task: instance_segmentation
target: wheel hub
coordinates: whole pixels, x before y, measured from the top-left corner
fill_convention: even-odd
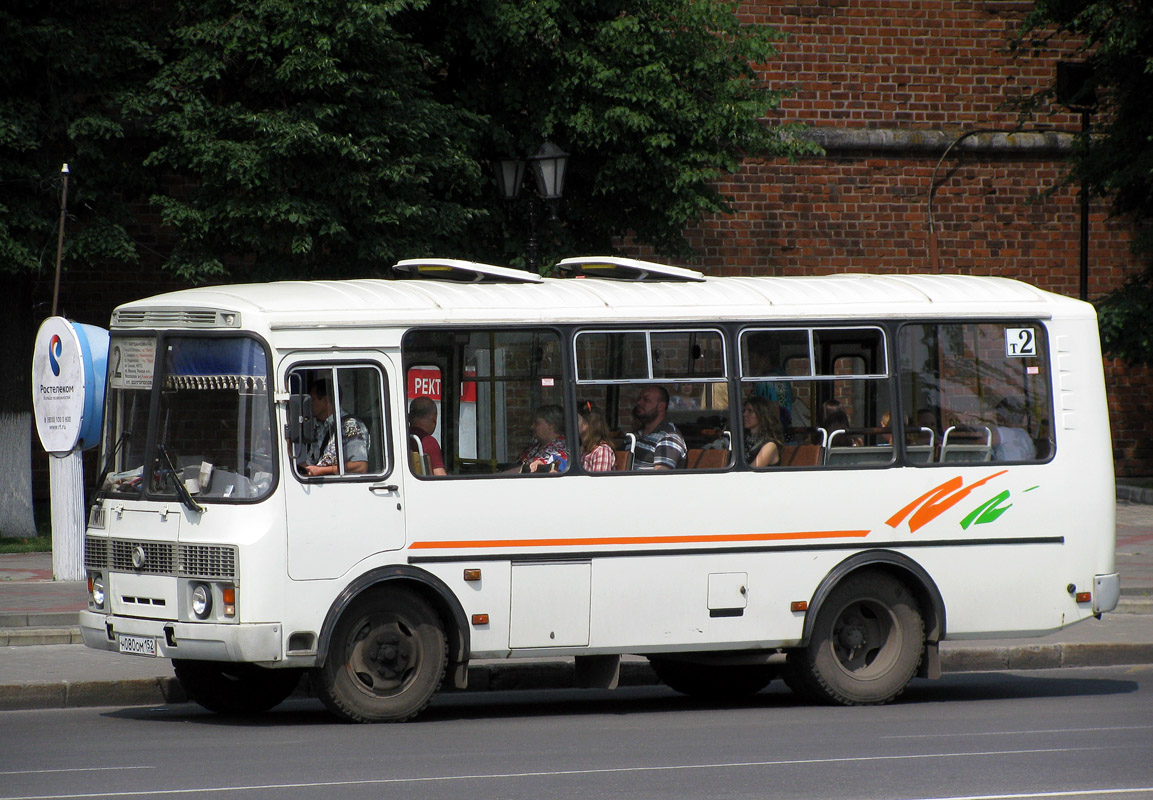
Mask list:
[[[405,673],[410,665],[412,653],[409,643],[397,632],[382,632],[376,636],[372,647],[367,649],[366,659],[376,673],[385,679],[394,680]]]
[[[863,628],[855,624],[851,624],[841,628],[838,634],[838,641],[841,646],[848,650],[854,650],[864,645],[867,639],[867,635]]]

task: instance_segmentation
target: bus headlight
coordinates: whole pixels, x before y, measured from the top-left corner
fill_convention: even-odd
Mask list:
[[[104,606],[106,598],[104,582],[102,576],[98,574],[93,574],[89,576],[89,591],[91,601],[94,607],[102,609]]]
[[[198,584],[193,588],[191,608],[193,612],[198,619],[206,619],[211,612],[212,602],[212,593],[210,587],[205,584]]]

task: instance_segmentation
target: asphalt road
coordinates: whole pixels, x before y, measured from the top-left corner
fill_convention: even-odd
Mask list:
[[[740,705],[718,708],[692,701],[661,687],[600,691],[499,692],[441,696],[418,721],[396,726],[356,726],[337,723],[313,700],[293,700],[268,715],[245,721],[226,720],[188,705],[0,712],[0,799],[97,797],[360,798],[803,798],[807,800],[858,798],[1153,798],[1153,664],[1139,667],[954,674],[935,682],[915,681],[902,701],[886,707],[831,708],[800,705],[788,690],[775,686]]]

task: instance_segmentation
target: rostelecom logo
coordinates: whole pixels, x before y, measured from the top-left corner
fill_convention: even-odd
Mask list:
[[[48,351],[50,366],[54,376],[59,377],[60,373],[60,364],[59,359],[62,353],[62,342],[59,335],[53,334],[49,342]]]

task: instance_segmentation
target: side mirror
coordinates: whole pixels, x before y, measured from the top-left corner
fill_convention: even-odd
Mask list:
[[[288,419],[285,432],[287,439],[297,445],[313,441],[315,432],[315,420],[312,409],[312,397],[307,394],[291,394],[288,401]]]

